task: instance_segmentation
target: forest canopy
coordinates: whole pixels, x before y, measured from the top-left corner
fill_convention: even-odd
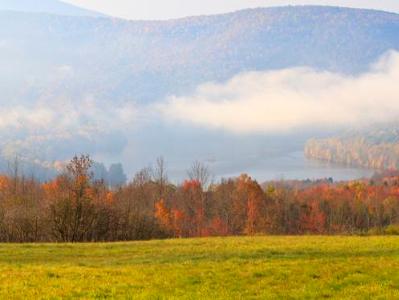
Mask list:
[[[187,173],[187,180],[178,185],[169,182],[164,160],[159,158],[154,169],[144,169],[137,173],[130,182],[113,187],[103,180],[94,178],[91,169],[93,162],[89,156],[76,156],[69,163],[62,174],[45,183],[19,175],[0,175],[0,242],[79,242],[139,240],[174,237],[193,237],[268,234],[358,234],[395,232],[394,225],[399,224],[399,175],[394,173],[367,180],[335,183],[330,179],[314,181],[270,182],[262,185],[248,175],[244,174],[236,178],[224,179],[217,183],[213,183],[207,166],[199,162],[194,163]]]

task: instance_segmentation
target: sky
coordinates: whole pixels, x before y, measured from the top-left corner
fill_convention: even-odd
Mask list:
[[[77,5],[82,7],[99,11],[109,15],[133,20],[164,19],[178,18],[187,16],[215,14],[234,11],[246,8],[288,5],[303,5],[307,4],[320,5],[330,5],[350,7],[367,8],[383,10],[399,13],[399,0],[111,0],[63,0],[66,2]]]

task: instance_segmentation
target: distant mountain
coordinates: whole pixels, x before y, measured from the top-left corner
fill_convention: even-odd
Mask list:
[[[0,78],[7,78],[11,85],[7,84],[6,89],[10,91],[10,99],[20,101],[45,92],[55,96],[82,97],[89,94],[106,101],[132,100],[140,102],[155,101],[167,95],[188,92],[201,83],[209,81],[222,81],[230,78],[238,73],[247,71],[276,69],[304,65],[318,69],[349,73],[357,73],[367,69],[368,65],[389,49],[399,49],[399,15],[379,11],[326,7],[304,6],[254,9],[221,15],[188,18],[168,21],[128,21],[117,19],[54,16],[37,14],[24,14],[12,12],[0,12]],[[73,71],[74,77],[62,78],[62,84],[53,82],[59,77],[60,69]]]
[[[22,12],[39,13],[46,13],[59,15],[74,16],[102,16],[101,14],[96,12],[80,8],[70,4],[65,3],[61,1],[53,0],[0,0],[0,10],[6,10]]]

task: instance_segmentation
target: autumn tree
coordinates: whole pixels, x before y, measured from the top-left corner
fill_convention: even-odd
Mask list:
[[[75,156],[65,168],[65,173],[59,176],[52,182],[46,186],[49,202],[50,217],[52,224],[53,232],[57,240],[68,242],[76,242],[88,240],[90,237],[90,232],[95,221],[95,208],[93,198],[94,197],[91,180],[92,175],[90,169],[92,165],[92,161],[89,156],[82,155],[81,157]]]

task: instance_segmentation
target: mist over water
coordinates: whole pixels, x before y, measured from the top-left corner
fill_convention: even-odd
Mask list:
[[[146,122],[137,125],[143,126],[132,134],[127,133],[127,145],[123,152],[122,158],[130,174],[154,162],[157,156],[163,155],[169,162],[171,177],[181,181],[186,175],[185,171],[195,159],[209,165],[216,178],[237,176],[243,173],[248,173],[260,181],[282,179],[311,179],[331,177],[335,180],[355,179],[370,176],[373,171],[310,161],[304,158],[302,151],[307,140],[314,137],[322,137],[347,128],[389,122],[399,117],[399,105],[397,101],[399,73],[399,52],[389,52],[371,66],[369,71],[356,76],[346,76],[338,73],[322,72],[308,68],[297,68],[266,72],[256,72],[241,74],[224,83],[207,83],[199,86],[194,94],[180,97],[170,97],[165,101],[160,101],[145,108],[138,108],[136,116],[146,115]]]
[[[374,170],[352,167],[306,159],[303,152],[299,151],[276,157],[248,157],[238,162],[229,160],[221,161],[212,161],[206,162],[212,172],[214,180],[218,181],[223,178],[228,178],[237,177],[242,174],[248,174],[253,178],[260,182],[279,180],[314,180],[318,179],[331,178],[335,181],[341,181],[365,178],[369,178],[374,174]],[[170,178],[175,182],[180,182],[187,177],[187,173],[185,169],[189,161],[182,161],[176,160],[168,163],[174,167],[169,170]]]
[[[399,53],[394,51],[386,54],[365,73],[355,76],[346,76],[329,72],[321,72],[308,68],[296,68],[265,72],[253,72],[241,74],[224,83],[206,83],[199,86],[193,94],[179,97],[171,96],[151,104],[139,104],[132,102],[113,104],[98,103],[92,96],[80,101],[71,102],[66,99],[57,99],[58,105],[49,102],[51,98],[32,104],[0,108],[0,130],[3,134],[2,155],[10,157],[15,153],[20,153],[49,167],[54,163],[67,160],[75,154],[88,153],[96,160],[108,164],[122,162],[129,176],[155,162],[157,157],[162,156],[168,161],[171,179],[181,182],[186,176],[186,171],[194,161],[200,161],[208,165],[216,178],[236,176],[246,172],[260,181],[282,179],[311,179],[331,177],[335,180],[353,179],[370,176],[372,171],[312,162],[304,159],[302,152],[307,139],[319,136],[323,137],[347,127],[362,126],[372,123],[391,122],[399,116],[399,105],[397,101],[399,73]]]
[[[308,138],[325,137],[347,127],[396,120],[399,116],[398,96],[399,66],[399,40],[396,34],[399,24],[398,15],[381,12],[328,7],[282,7],[247,10],[225,15],[156,22],[128,22],[120,19],[82,17],[78,11],[76,15],[40,14],[35,10],[28,12],[0,11],[0,91],[0,160],[11,160],[17,155],[47,169],[55,168],[77,154],[86,153],[105,165],[121,162],[130,178],[140,169],[154,164],[157,157],[164,156],[172,179],[181,180],[192,163],[197,160],[208,164],[216,178],[238,175],[245,172],[261,180],[283,178],[289,179],[327,177],[338,179],[363,177],[364,171],[313,163],[304,159],[301,153]]]
[[[391,51],[383,55],[379,60],[372,64],[367,72],[355,76],[351,76],[325,71],[321,71],[310,68],[290,68],[273,71],[241,73],[224,83],[209,83],[200,85],[192,95],[177,97],[170,97],[166,103],[159,104],[159,109],[167,120],[175,120],[190,124],[197,124],[210,128],[222,128],[233,132],[245,134],[254,132],[269,133],[282,133],[303,128],[316,128],[320,129],[333,128],[343,128],[395,121],[399,116],[399,105],[397,98],[399,91],[399,52]]]
[[[164,156],[170,180],[177,183],[187,178],[187,171],[194,161],[200,161],[209,167],[215,180],[247,173],[259,181],[285,179],[308,179],[327,178],[331,177],[335,180],[355,179],[370,176],[373,171],[308,160],[303,155],[304,143],[311,137],[322,137],[334,132],[307,131],[305,132],[297,131],[287,134],[274,135],[256,134],[249,134],[243,135],[221,130],[212,130],[190,126],[179,126],[178,129],[174,126],[159,123],[158,125],[148,125],[129,137],[129,143],[122,155],[118,157],[95,157],[101,161],[113,161],[117,159],[123,162],[127,176],[132,177],[134,173],[145,167],[154,166],[157,157]]]

